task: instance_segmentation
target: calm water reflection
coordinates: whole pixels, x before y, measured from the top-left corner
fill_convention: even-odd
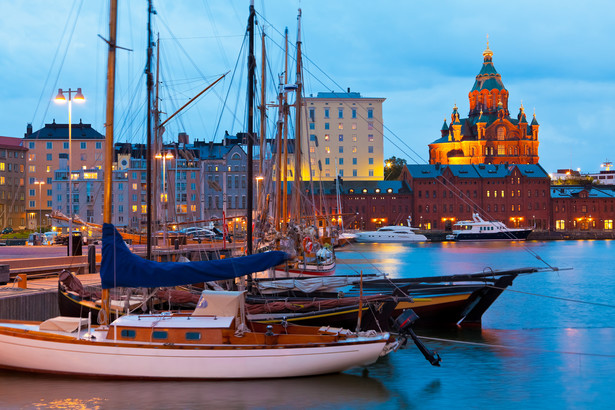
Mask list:
[[[511,290],[504,293],[485,315],[482,330],[453,329],[434,331],[420,330],[429,347],[438,351],[443,358],[442,367],[434,368],[427,363],[412,345],[371,365],[367,376],[359,369],[333,376],[271,381],[229,382],[114,382],[25,375],[6,372],[0,373],[1,407],[16,408],[311,408],[412,408],[429,409],[452,408],[615,408],[615,400],[610,396],[615,376],[615,267],[613,256],[614,241],[575,241],[571,242],[464,243],[436,243],[401,245],[381,245],[357,244],[338,253],[341,274],[361,270],[365,273],[384,271],[393,277],[422,276],[476,272],[487,268],[500,269],[542,265],[533,252],[553,266],[575,269],[522,276],[516,279]]]

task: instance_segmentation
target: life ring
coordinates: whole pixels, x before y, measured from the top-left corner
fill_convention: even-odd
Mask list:
[[[311,253],[313,248],[313,244],[312,239],[308,236],[303,239],[303,247],[306,253]]]

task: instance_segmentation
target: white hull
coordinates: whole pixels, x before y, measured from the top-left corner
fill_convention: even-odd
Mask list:
[[[357,236],[356,241],[360,243],[405,243],[424,242],[428,239],[423,235],[416,235],[413,237],[406,237],[402,238],[398,237],[373,236],[364,236],[366,237]]]
[[[344,343],[332,346],[281,347],[277,346],[240,346],[216,345],[200,346],[174,345],[117,342],[104,340],[106,332],[95,332],[96,341],[79,340],[75,337],[68,337],[63,340],[51,340],[48,333],[38,333],[42,337],[38,338],[34,332],[18,334],[7,330],[8,324],[0,324],[0,367],[37,372],[117,378],[194,379],[243,379],[296,377],[340,372],[358,366],[366,366],[376,361],[386,344],[385,335],[378,338],[354,339],[365,343]]]

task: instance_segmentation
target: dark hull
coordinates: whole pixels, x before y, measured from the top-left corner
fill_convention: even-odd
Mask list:
[[[455,240],[459,241],[500,240],[526,240],[529,235],[532,231],[532,229],[524,229],[526,230],[510,231],[504,232],[482,233],[477,233],[463,232],[456,235]]]

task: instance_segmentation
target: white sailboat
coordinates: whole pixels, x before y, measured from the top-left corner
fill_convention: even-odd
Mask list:
[[[244,321],[242,292],[232,293],[204,292],[194,314],[125,315],[108,324],[91,327],[88,319],[60,317],[41,322],[0,320],[0,367],[25,371],[111,378],[196,379],[243,379],[305,376],[338,372],[372,363],[399,345],[386,333],[355,333],[341,329],[248,323]],[[238,258],[188,263],[159,263],[137,257],[127,248],[121,236],[111,224],[111,180],[113,140],[113,126],[107,128],[107,147],[105,173],[105,194],[101,280],[103,291],[103,311],[109,312],[109,289],[116,287],[144,287],[171,286],[237,277],[278,265],[287,257],[283,252],[270,252]],[[112,0],[110,18],[107,124],[113,124],[113,108],[117,6],[116,0]],[[250,9],[250,24],[253,28],[255,14],[253,0]]]

